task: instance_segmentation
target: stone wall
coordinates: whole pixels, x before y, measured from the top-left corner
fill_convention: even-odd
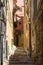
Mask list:
[[[38,5],[38,8],[40,6],[40,8],[37,9],[37,16],[33,17],[32,15],[31,18],[31,37],[32,49],[32,55],[36,61],[36,65],[41,65],[39,64],[43,65],[43,61],[42,63],[43,57],[43,10],[41,9],[43,2],[42,4],[40,0],[40,5]],[[34,9],[34,8],[33,7],[33,9]],[[34,13],[34,12],[33,11],[33,13]]]
[[[7,28],[6,33],[7,38],[5,39],[7,39],[7,43],[8,47],[9,51],[8,49],[9,53],[7,54],[10,54],[11,48],[13,41],[13,18],[12,17],[13,5],[11,2],[13,1],[11,0],[10,0],[6,3],[8,3],[7,10],[8,8],[7,13],[7,21],[6,25],[7,23],[6,28]],[[12,6],[12,7],[11,8],[11,6]]]

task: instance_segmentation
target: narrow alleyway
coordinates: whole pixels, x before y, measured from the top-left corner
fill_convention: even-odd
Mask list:
[[[0,0],[0,65],[43,65],[43,0]]]
[[[32,59],[32,57],[31,59],[28,55],[27,57],[27,54],[23,48],[22,47],[18,47],[15,53],[13,54],[15,55],[11,55],[9,61],[9,65],[35,65]]]

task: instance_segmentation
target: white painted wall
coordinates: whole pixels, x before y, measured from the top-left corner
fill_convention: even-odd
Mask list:
[[[12,17],[13,5],[13,0],[9,0],[10,9],[11,13],[11,17]]]

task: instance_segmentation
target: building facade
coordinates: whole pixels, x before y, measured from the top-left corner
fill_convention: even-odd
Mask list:
[[[31,27],[30,14],[30,0],[24,0],[24,47],[26,51],[30,56],[31,53]]]
[[[31,37],[32,49],[32,55],[35,59],[36,61],[36,65],[38,64],[38,65],[42,64],[41,65],[43,64],[42,59],[43,61],[43,48],[42,50],[43,46],[43,39],[42,41],[43,37],[43,0],[32,0],[31,3]]]
[[[7,55],[9,56],[11,54],[11,50],[13,42],[13,13],[12,15],[13,11],[13,0],[7,0],[7,17],[6,30],[6,37],[7,49],[7,53],[8,51]]]
[[[0,65],[3,64],[3,58],[6,57],[6,7],[7,1],[6,0],[4,1],[5,0],[0,0]]]

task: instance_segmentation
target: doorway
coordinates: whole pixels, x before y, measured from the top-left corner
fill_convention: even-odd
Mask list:
[[[16,39],[15,42],[17,43],[13,43],[18,47],[18,35],[15,35]]]

